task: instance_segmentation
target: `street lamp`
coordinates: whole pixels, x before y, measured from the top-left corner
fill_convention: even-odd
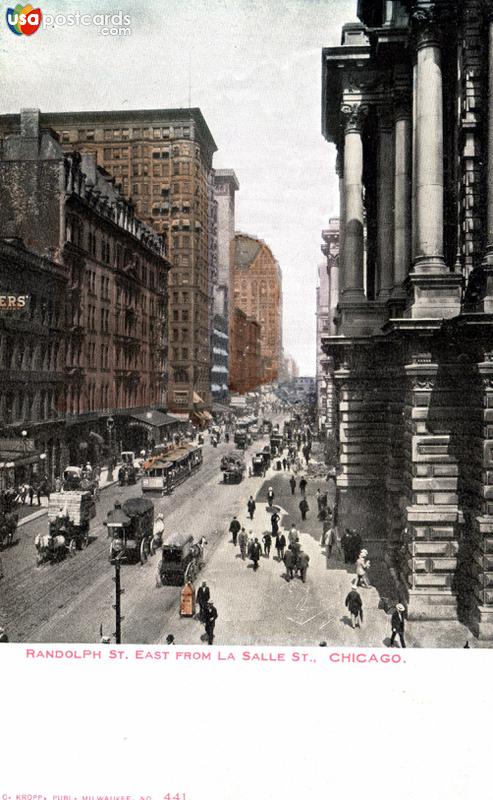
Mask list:
[[[107,481],[113,481],[113,456],[112,433],[114,425],[114,421],[112,417],[109,417],[106,421],[109,439],[109,464],[107,476]]]

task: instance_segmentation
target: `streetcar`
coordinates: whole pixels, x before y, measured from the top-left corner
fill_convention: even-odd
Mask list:
[[[166,452],[152,458],[144,463],[144,475],[142,481],[142,492],[150,492],[172,493],[173,489],[185,480],[202,465],[202,448],[188,443],[184,443],[178,446],[171,448]]]

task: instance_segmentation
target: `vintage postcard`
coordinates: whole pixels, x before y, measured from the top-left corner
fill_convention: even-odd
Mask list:
[[[450,648],[463,669],[471,649],[481,671],[493,642],[493,46],[492,0],[190,0],[88,0],[74,3],[52,0],[39,6],[3,3],[0,16],[0,639],[4,669],[72,686],[83,673],[138,687],[177,681],[169,716],[189,720],[191,697],[179,706],[185,680],[224,683],[223,705],[202,704],[227,725],[228,686],[263,674],[285,694],[292,682],[328,672],[348,687],[365,664],[394,698],[416,650],[448,650],[424,657],[437,682]],[[253,796],[240,780],[223,774],[216,791],[192,792],[182,777],[151,787],[113,784],[109,800],[188,800]],[[95,765],[92,788],[62,774],[50,800],[99,800]],[[294,790],[263,783],[257,797],[319,797],[319,778],[304,787],[301,774]],[[42,784],[7,788],[2,800],[49,800]],[[84,693],[76,701],[80,716],[98,701]],[[289,749],[288,732],[276,721],[276,737]],[[105,719],[95,739],[109,731]]]

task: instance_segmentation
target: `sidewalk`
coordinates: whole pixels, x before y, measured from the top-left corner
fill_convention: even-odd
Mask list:
[[[206,580],[218,612],[214,643],[220,645],[273,645],[314,646],[323,641],[335,646],[386,647],[390,644],[390,618],[380,606],[382,596],[393,598],[393,582],[384,563],[375,559],[369,577],[377,586],[359,589],[363,601],[364,623],[362,628],[353,630],[344,603],[355,575],[355,567],[332,558],[327,565],[325,549],[320,546],[322,524],[317,518],[316,488],[327,490],[327,481],[308,477],[307,498],[310,509],[307,520],[302,523],[298,505],[301,498],[299,490],[292,497],[289,482],[290,472],[278,472],[271,469],[256,496],[257,508],[253,522],[246,518],[245,512],[238,514],[239,521],[261,541],[263,533],[270,530],[270,515],[267,511],[267,489],[272,485],[275,495],[274,504],[280,507],[281,527],[287,532],[293,521],[300,534],[301,547],[311,558],[305,585],[299,578],[286,582],[284,563],[278,561],[274,545],[269,558],[262,558],[257,572],[253,572],[251,560],[242,561],[238,547],[234,547],[228,533],[223,536],[196,583],[197,590],[202,580]],[[471,634],[462,624],[453,622],[408,622],[406,629],[406,641],[409,647],[463,647],[467,638],[473,646],[478,646]],[[196,644],[204,640],[204,627],[197,619],[181,618],[175,609],[167,621],[167,633],[173,633],[179,644]],[[333,482],[330,482],[329,497],[333,503]]]
[[[28,501],[25,505],[21,504],[15,508],[15,512],[19,514],[18,528],[25,525],[48,513],[48,498],[41,496],[41,506],[38,505],[36,496],[35,496],[31,507]],[[103,468],[101,472],[99,489],[101,491],[111,486],[115,485],[118,481],[117,477],[108,482],[108,468]],[[117,476],[119,467],[122,465],[118,464],[113,471],[113,475]]]

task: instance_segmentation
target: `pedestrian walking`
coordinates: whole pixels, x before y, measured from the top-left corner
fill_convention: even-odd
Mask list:
[[[292,550],[289,547],[284,554],[284,562],[286,570],[286,580],[288,581],[294,578],[294,570],[296,562],[296,557]]]
[[[216,622],[218,615],[217,609],[215,607],[212,602],[208,602],[205,611],[205,629],[209,645],[213,645],[214,635],[214,631]]]
[[[32,485],[29,485],[27,490],[29,498],[29,503],[31,507],[33,504],[34,493],[34,489]]]
[[[337,525],[332,525],[329,529],[327,536],[327,561],[333,556],[339,560],[343,560],[343,554],[339,529]]]
[[[289,544],[290,546],[297,542],[299,542],[299,533],[294,524],[293,522],[290,529],[288,534],[288,538]]]
[[[306,521],[306,515],[309,510],[309,507],[307,501],[305,497],[303,497],[299,504],[300,511],[301,513],[301,517],[302,521]]]
[[[341,542],[344,553],[344,563],[350,563],[351,559],[350,560],[351,552],[351,541],[350,532],[348,528],[346,528],[341,538]]]
[[[359,628],[362,626],[363,618],[363,608],[362,599],[358,591],[353,587],[352,587],[346,598],[345,604],[351,616],[351,623],[354,630],[357,624]]]
[[[306,478],[303,476],[301,479],[299,484],[301,493],[304,496],[306,494],[306,490],[307,482]]]
[[[276,536],[278,532],[279,528],[280,517],[278,513],[274,512],[271,516],[271,520],[272,536]]]
[[[253,520],[255,511],[256,509],[256,504],[253,498],[253,496],[250,496],[248,501],[247,504],[247,508],[248,514],[251,520]]]
[[[203,581],[197,592],[197,596],[196,599],[199,606],[199,618],[201,622],[205,622],[206,616],[206,610],[207,604],[210,599],[210,590],[205,581]]]
[[[308,554],[301,550],[297,555],[297,566],[299,570],[301,579],[304,584],[306,581],[306,576],[310,558]]]
[[[325,518],[323,521],[322,528],[322,533],[320,542],[321,546],[321,547],[325,547],[327,543],[327,538],[331,527],[331,523],[329,519]]]
[[[284,552],[286,547],[286,539],[283,533],[278,533],[275,540],[275,545],[279,561],[283,560],[284,556]]]
[[[321,502],[321,493],[320,489],[317,489],[316,496],[317,505],[318,513],[319,519],[320,517],[322,507]]]
[[[232,536],[232,542],[235,547],[237,544],[237,540],[238,534],[241,529],[241,525],[238,520],[236,516],[234,516],[231,522],[229,527],[229,531]]]
[[[272,544],[272,535],[268,532],[266,532],[263,536],[264,549],[264,553],[267,558],[269,558]]]
[[[253,568],[255,572],[258,568],[260,558],[262,553],[262,549],[257,537],[255,538],[250,547],[250,552],[249,556],[253,563]]]
[[[239,546],[240,548],[240,552],[242,560],[245,560],[247,554],[248,540],[248,536],[244,528],[241,528],[238,539]]]
[[[272,507],[275,496],[272,487],[269,487],[267,495],[267,499],[269,507],[270,508]]]
[[[286,457],[283,457],[282,461],[283,471],[286,471],[287,467],[287,462],[288,464]]]
[[[364,548],[360,553],[356,563],[357,586],[362,586],[365,588],[370,588],[370,583],[367,574],[367,572],[371,564],[368,558],[368,551]]]
[[[390,647],[394,646],[395,636],[399,636],[401,647],[405,648],[406,646],[404,638],[405,622],[406,610],[403,604],[398,603],[395,607],[391,616],[391,626],[392,630],[390,642]]]
[[[289,483],[290,483],[291,490],[291,494],[294,495],[295,493],[296,486],[297,484],[294,475],[291,475]]]

